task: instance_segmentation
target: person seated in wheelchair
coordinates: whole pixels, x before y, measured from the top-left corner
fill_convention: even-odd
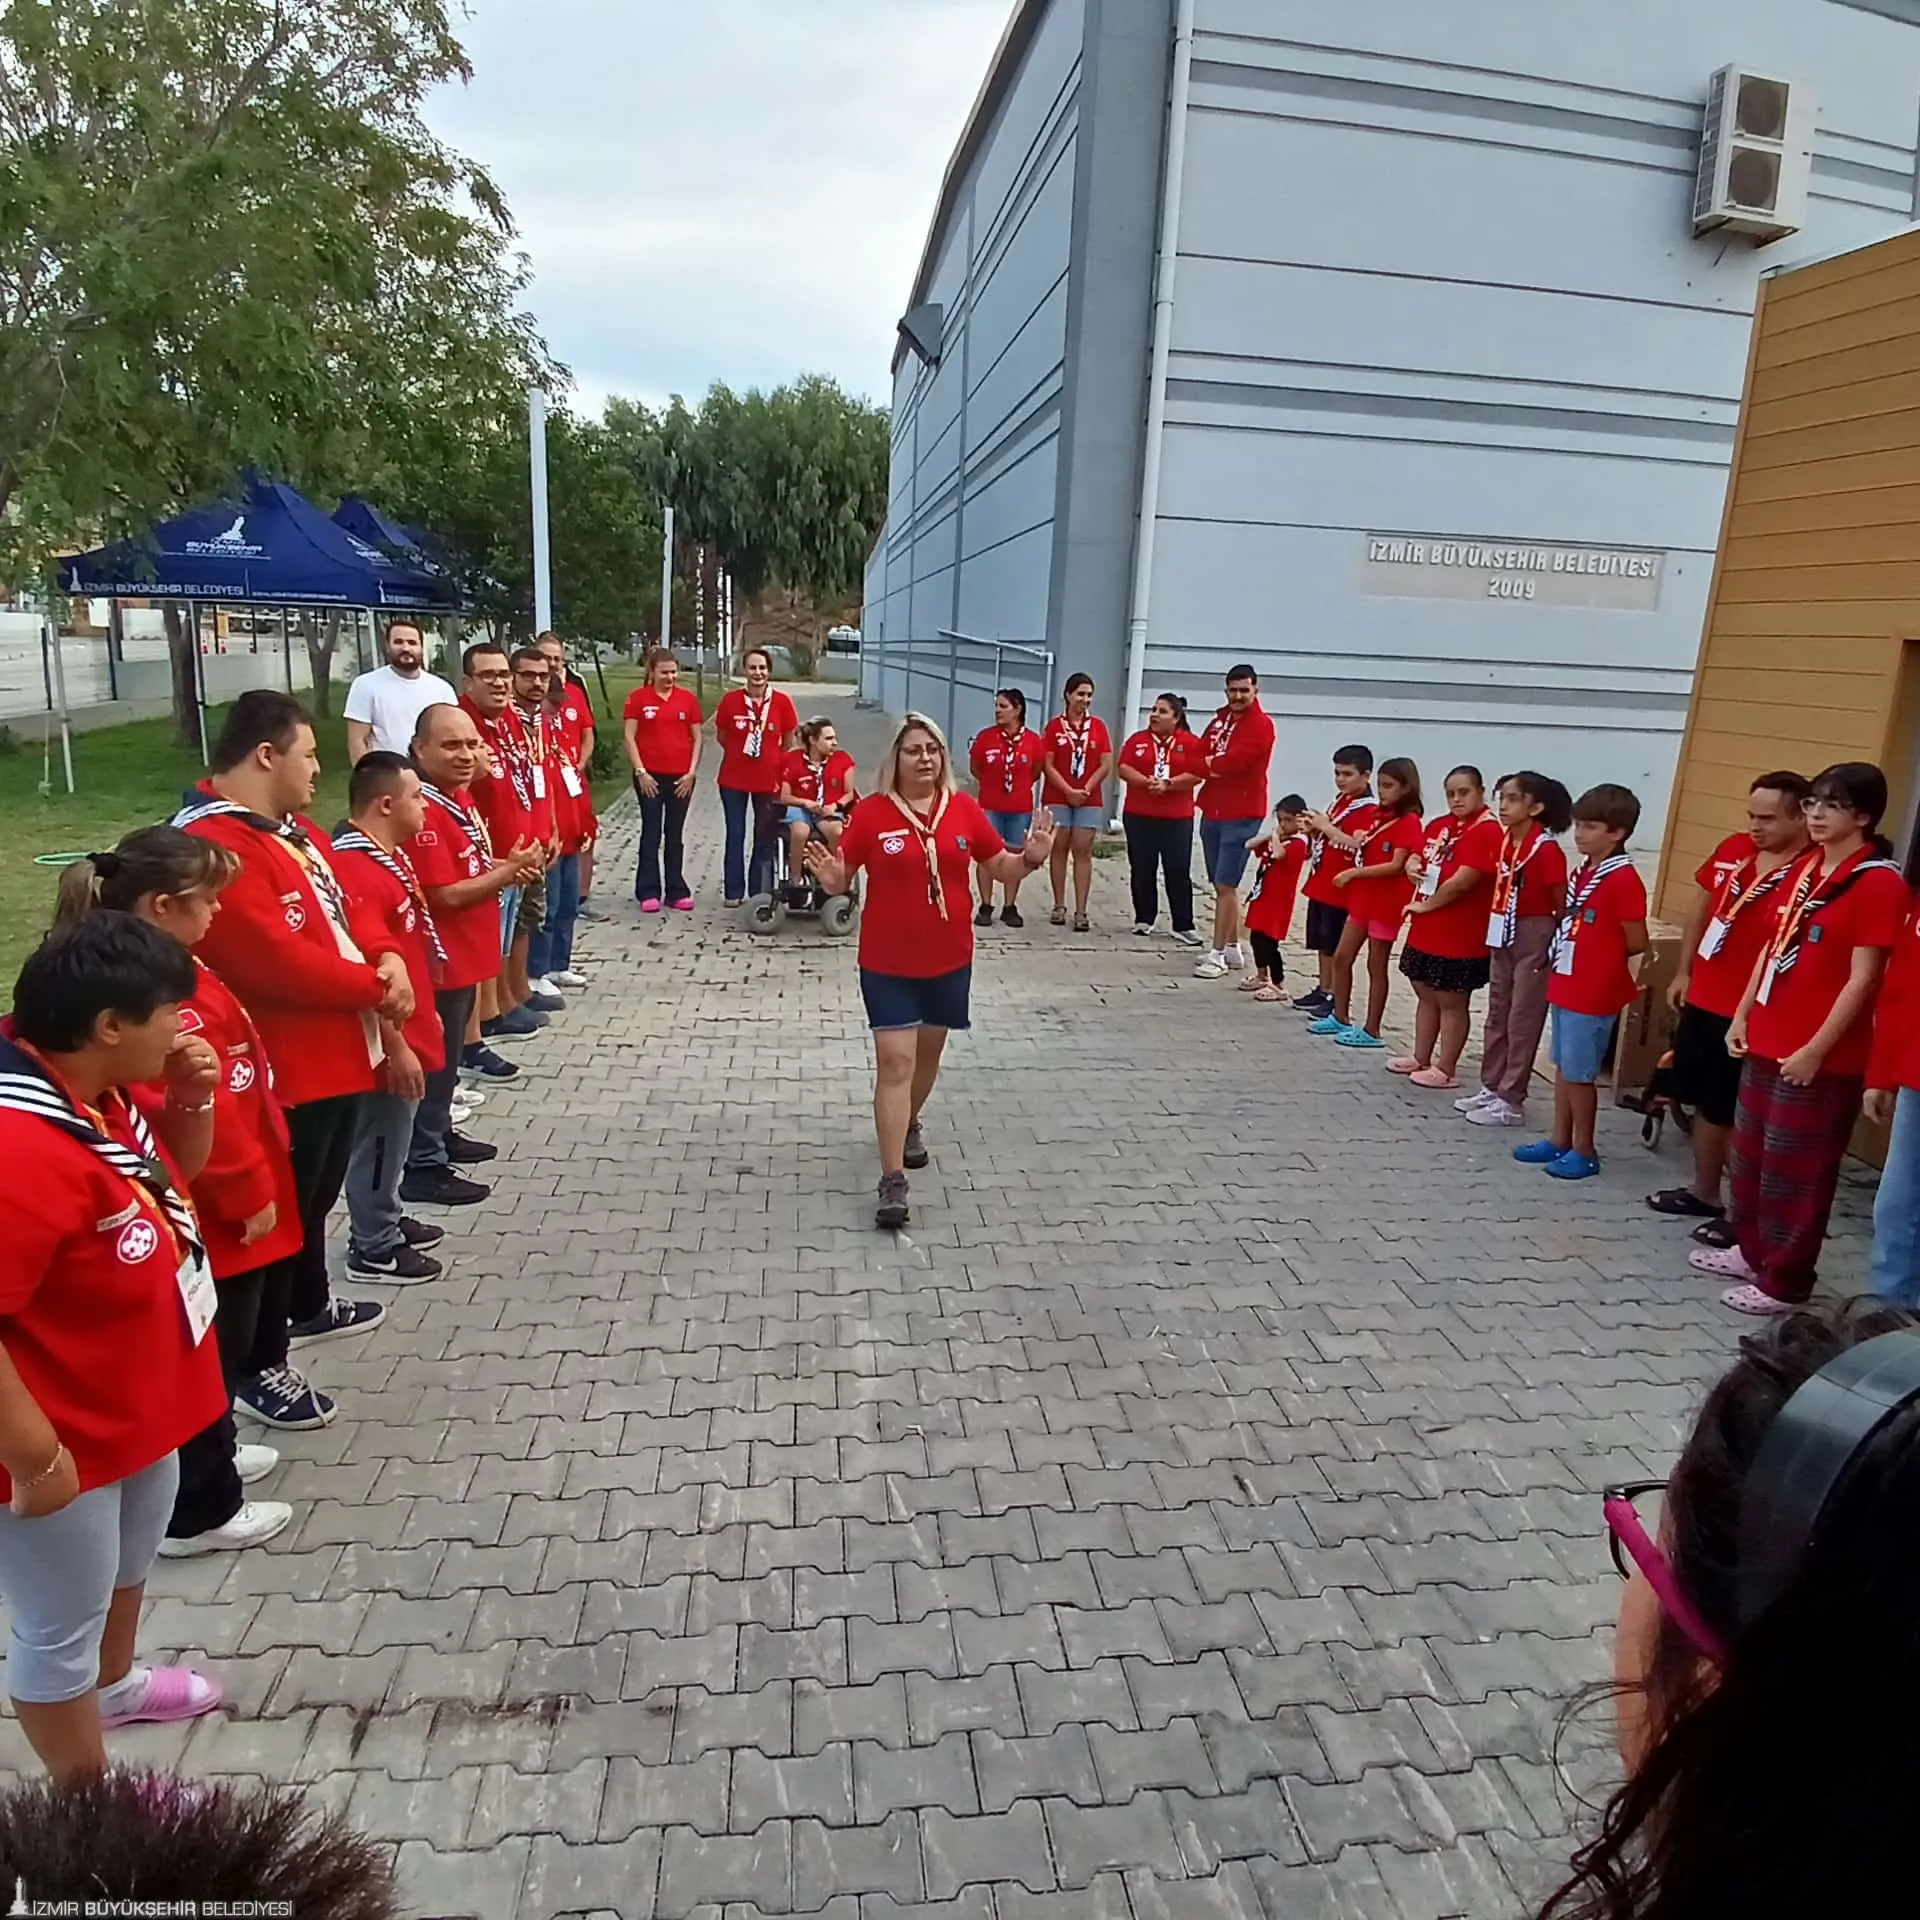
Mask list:
[[[791,888],[810,888],[803,856],[809,842],[817,837],[831,849],[837,846],[848,815],[857,797],[854,757],[839,748],[835,727],[829,718],[815,718],[803,724],[799,732],[800,746],[786,755],[782,767],[779,799],[787,840],[787,874]]]

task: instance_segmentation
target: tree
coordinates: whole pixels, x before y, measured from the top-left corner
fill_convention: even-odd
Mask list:
[[[412,458],[459,465],[530,381],[553,376],[531,321],[517,310],[526,264],[506,252],[510,216],[487,175],[433,138],[420,113],[431,88],[469,73],[442,0],[9,0],[0,15],[0,574],[22,578],[55,542],[134,535],[171,510],[220,494],[249,462],[327,494]]]

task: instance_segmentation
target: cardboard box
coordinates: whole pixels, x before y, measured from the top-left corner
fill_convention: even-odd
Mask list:
[[[1623,1014],[1616,1043],[1613,1085],[1615,1104],[1623,1104],[1622,1095],[1639,1093],[1647,1086],[1663,1054],[1669,1049],[1676,1017],[1667,1002],[1667,991],[1678,969],[1682,939],[1680,930],[1658,925],[1650,930],[1651,945],[1640,971],[1641,993]]]

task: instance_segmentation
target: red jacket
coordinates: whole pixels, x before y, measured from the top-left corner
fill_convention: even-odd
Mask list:
[[[1270,811],[1268,791],[1269,770],[1277,735],[1272,719],[1257,701],[1236,718],[1229,707],[1221,707],[1202,738],[1208,758],[1209,776],[1199,791],[1199,812],[1204,819],[1216,821],[1263,821]]]
[[[224,892],[200,951],[251,1014],[274,1064],[277,1096],[286,1107],[373,1090],[378,1080],[368,1037],[374,1032],[372,1010],[385,995],[373,962],[399,947],[378,919],[347,900],[348,930],[364,959],[347,959],[336,943],[322,886],[287,841],[238,814],[214,814],[186,828],[227,848],[239,858],[242,870]],[[332,872],[333,852],[329,838],[310,822],[296,817],[291,823],[307,836],[318,859]],[[205,787],[195,792],[195,802],[216,797]]]
[[[1890,956],[1877,1001],[1872,1046],[1866,1084],[1876,1089],[1920,1088],[1920,907],[1910,915]]]
[[[415,996],[415,1010],[402,1029],[403,1038],[429,1074],[445,1065],[444,1034],[434,999],[436,975],[442,970],[434,958],[432,924],[423,895],[417,897],[418,875],[413,887],[389,873],[373,856],[348,846],[336,849],[337,873],[356,905],[379,918],[402,955]],[[412,865],[403,848],[399,859]]]
[[[181,1032],[197,1033],[220,1057],[221,1079],[216,1091],[212,1146],[208,1161],[189,1186],[216,1280],[242,1275],[300,1252],[303,1239],[284,1117],[274,1090],[272,1069],[259,1035],[240,1002],[213,970],[199,965],[194,1000],[181,1010]],[[267,1234],[247,1244],[241,1237],[242,1226],[271,1203],[276,1207],[276,1224]],[[165,1106],[165,1086],[151,1084],[133,1090],[144,1113],[155,1119]]]

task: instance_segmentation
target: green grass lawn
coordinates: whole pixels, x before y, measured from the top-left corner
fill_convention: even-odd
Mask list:
[[[0,754],[0,1006],[10,1002],[14,973],[50,920],[59,871],[35,864],[36,855],[90,851],[110,846],[131,827],[166,819],[179,806],[181,793],[203,773],[198,754],[175,743],[171,721],[157,719],[77,734],[72,742],[77,793],[67,796],[57,739],[51,763],[53,793],[42,795],[43,759],[39,742],[24,742],[17,752]],[[322,773],[312,816],[329,826],[345,811],[346,765],[344,721],[336,717],[318,723]],[[613,713],[600,719],[617,744],[620,706],[640,677],[636,668],[605,673]],[[623,771],[595,781],[596,805],[605,806],[629,786]],[[590,671],[586,676],[598,711],[601,704],[599,682]],[[223,713],[209,713],[209,736],[217,732]]]

